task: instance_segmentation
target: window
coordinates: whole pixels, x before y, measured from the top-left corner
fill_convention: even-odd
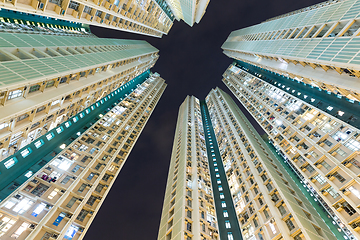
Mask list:
[[[273,187],[272,186],[269,182],[267,185],[266,183],[266,188],[267,186],[268,191],[271,191]]]
[[[79,186],[78,192],[82,193],[87,186],[88,185],[83,183],[80,187]]]
[[[339,148],[334,151],[337,152],[337,154],[341,155],[342,156],[348,155],[347,154],[347,153],[341,149]]]
[[[223,216],[226,217],[228,217],[229,216],[227,211],[225,209],[223,212]]]
[[[88,177],[87,176],[87,180],[91,181],[95,174],[94,173],[90,173]]]
[[[4,166],[8,169],[12,167],[13,166],[18,162],[16,157],[14,157],[10,159],[4,163]]]
[[[227,228],[231,228],[231,226],[230,221],[226,220],[225,223],[225,227]]]
[[[263,213],[264,213],[266,219],[268,219],[270,217],[268,212],[267,209],[264,209]]]
[[[320,164],[321,165],[328,170],[331,169],[331,165],[329,165],[326,161],[322,161]]]
[[[23,214],[25,212],[31,207],[34,202],[27,198],[25,198],[21,200],[13,209],[13,211],[19,214]]]
[[[273,223],[271,222],[270,221],[269,226],[273,234],[277,234],[275,233],[277,232],[275,227]]]
[[[57,194],[59,191],[60,190],[56,188],[49,194],[48,198],[51,199],[53,199]]]
[[[337,172],[333,173],[332,176],[333,176],[342,183],[343,182],[347,180],[341,175]]]
[[[61,184],[67,184],[70,179],[72,179],[72,176],[67,175],[61,182]]]
[[[228,232],[228,240],[234,240],[234,238],[231,232]]]
[[[1,123],[0,126],[0,130],[4,129],[4,128],[8,127],[8,123]]]
[[[40,203],[35,209],[31,215],[35,217],[39,216],[37,215],[40,214],[43,210],[44,208],[45,210],[46,204],[44,203]]]
[[[87,215],[88,215],[89,211],[88,211],[84,209],[82,209],[76,219],[77,220],[81,222],[84,220]]]
[[[38,84],[36,85],[34,85],[30,86],[29,93],[35,92],[39,90],[40,89],[40,85]]]
[[[223,191],[223,189],[221,185],[218,187],[219,191]]]
[[[28,148],[22,151],[21,151],[20,155],[21,154],[23,158],[27,157],[32,151],[31,148]]]
[[[224,199],[224,194],[222,193],[220,193],[220,199]]]
[[[319,174],[315,176],[314,179],[315,179],[322,185],[326,183],[326,179],[320,175]]]
[[[16,98],[21,97],[23,92],[22,90],[13,90],[15,91],[11,91],[8,96],[8,100]]]
[[[25,175],[25,177],[30,178],[32,176],[33,172],[32,171],[28,171]]]
[[[280,205],[278,208],[281,214],[282,215],[286,214],[286,210],[283,205]]]
[[[356,151],[360,149],[360,143],[357,141],[353,139],[351,139],[346,143],[343,145],[345,146],[349,149],[353,151]]]
[[[351,186],[347,189],[352,193],[359,199],[360,199],[360,191],[355,188],[356,187]]]
[[[54,137],[54,133],[50,133],[46,135],[47,140],[49,141]]]
[[[63,127],[59,126],[61,127],[56,128],[57,133],[59,134],[63,131]]]
[[[222,208],[225,208],[226,207],[226,203],[227,202],[223,201],[221,203]]]
[[[23,222],[19,228],[11,235],[11,238],[15,238],[15,239],[19,237],[28,227],[31,224],[24,222]]]
[[[41,140],[36,141],[34,144],[36,148],[40,148],[44,143],[44,141],[40,139]]]
[[[334,187],[330,187],[324,190],[329,193],[334,199],[338,197],[339,195],[340,194],[336,192],[333,188]]]

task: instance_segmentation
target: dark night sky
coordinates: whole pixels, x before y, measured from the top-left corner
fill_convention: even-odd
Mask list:
[[[95,27],[91,28],[93,33],[100,37],[145,40],[160,50],[160,57],[152,71],[157,72],[165,79],[168,86],[138,140],[111,190],[86,235],[85,240],[113,239],[130,240],[146,239],[155,240],[157,236],[160,220],[175,127],[179,107],[187,95],[193,95],[201,99],[205,98],[209,91],[217,86],[229,93],[226,87],[221,81],[223,73],[232,61],[222,53],[221,46],[231,31],[250,26],[279,15],[321,2],[317,0],[270,0],[210,0],[207,10],[200,23],[191,27],[182,22],[175,21],[173,26],[168,35],[164,35],[161,39],[152,37]]]

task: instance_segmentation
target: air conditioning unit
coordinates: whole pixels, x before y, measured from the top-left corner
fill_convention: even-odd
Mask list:
[[[342,204],[340,203],[338,203],[334,205],[334,208],[337,209],[342,207]]]
[[[21,195],[17,194],[13,197],[20,200],[22,197]]]
[[[33,230],[34,228],[35,230],[36,224],[30,224],[28,227],[28,228]]]
[[[47,204],[45,208],[46,209],[48,210],[52,208],[52,205]]]

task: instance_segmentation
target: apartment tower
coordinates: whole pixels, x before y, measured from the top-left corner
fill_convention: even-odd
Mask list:
[[[59,125],[54,129],[19,151],[20,156],[13,156],[0,167],[2,175],[13,175],[18,166],[24,164],[24,160],[36,162],[5,188],[3,182],[9,180],[4,176],[1,180],[2,184],[1,197],[11,191],[2,201],[0,207],[0,239],[29,239],[39,240],[68,239],[77,240],[83,238],[122,168],[137,139],[165,89],[166,85],[159,75],[146,72],[138,78],[131,80],[128,85],[124,85],[112,91],[70,119]],[[61,151],[47,162],[47,158],[39,158],[39,151],[54,147],[62,142],[61,136],[74,128],[78,132],[82,122],[88,118],[95,122],[85,131],[76,133],[78,137],[67,145],[62,143]],[[102,114],[104,108],[110,108],[108,112],[100,115],[98,109]]]
[[[356,0],[331,0],[270,19],[262,23],[232,32],[222,47],[225,54],[232,58],[246,62],[305,83],[341,97],[345,97],[352,101],[360,101],[360,86],[359,82],[360,72],[360,58],[359,45],[360,25],[358,24],[360,16],[360,2]]]
[[[305,86],[301,82],[297,82],[270,72],[262,71],[240,61],[236,61],[225,71],[223,81],[264,130],[272,143],[285,160],[290,168],[297,174],[298,181],[306,185],[334,222],[342,233],[346,234],[347,239],[358,239],[360,218],[358,207],[360,200],[358,175],[360,167],[358,152],[360,148],[358,123],[353,114],[357,110],[353,103]]]
[[[168,5],[171,9],[173,13],[175,18],[179,21],[180,20],[182,20],[187,24],[192,27],[195,23],[199,23],[206,11],[206,9],[210,1],[211,0],[166,0],[166,1]]]
[[[2,0],[0,4],[1,9],[0,16],[7,16],[13,18],[21,18],[30,21],[38,16],[58,19],[81,24],[90,25],[152,36],[161,38],[163,34],[167,34],[172,26],[174,19],[174,15],[165,0],[148,0],[144,1],[124,0],[96,0],[92,1],[74,0]]]
[[[158,238],[159,240],[182,239],[190,240],[194,239],[205,240],[270,239],[339,239],[337,234],[331,222],[327,226],[317,212],[314,206],[309,202],[306,190],[300,192],[297,185],[282,164],[282,159],[275,155],[268,144],[262,139],[230,97],[217,87],[209,93],[204,102],[192,96],[188,96],[180,107],[176,129],[162,214]]]
[[[19,24],[12,23],[0,31],[1,46],[0,51],[1,84],[0,89],[0,159],[4,159],[35,139],[89,106],[104,96],[152,67],[158,58],[158,50],[144,41],[105,39],[97,38],[82,27],[67,26],[65,21],[58,22],[60,25],[46,24],[42,25],[41,18],[37,18],[38,22],[32,22],[21,24],[20,20],[15,19]],[[24,32],[28,31],[32,34],[12,32],[12,28],[21,28]]]

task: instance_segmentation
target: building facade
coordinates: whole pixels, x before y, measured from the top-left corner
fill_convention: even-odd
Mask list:
[[[167,4],[171,8],[174,15],[177,20],[182,20],[190,26],[192,27],[195,23],[199,23],[206,11],[206,9],[210,1],[211,0],[166,0]]]
[[[161,0],[145,0],[141,1],[127,0],[93,1],[73,0],[41,0],[9,1],[5,0],[0,2],[1,11],[1,15],[12,16],[21,13],[23,18],[30,19],[34,16],[41,16],[73,22],[82,24],[98,26],[112,29],[152,36],[161,38],[163,34],[168,33],[173,24],[174,16],[171,10],[165,1]]]
[[[360,69],[359,41],[360,27],[358,23],[360,16],[359,12],[360,2],[356,0],[349,0],[335,1],[331,0],[270,19],[262,23],[232,32],[222,47],[225,54],[232,58],[247,62],[263,68],[294,79],[348,99],[354,101],[360,101],[360,89],[359,85]]]
[[[108,112],[100,115],[98,120],[82,133],[77,133],[78,137],[68,145],[63,147],[61,151],[47,163],[43,164],[40,170],[33,172],[31,167],[24,173],[25,181],[2,201],[0,207],[0,239],[32,239],[36,240],[61,239],[82,239],[107,195],[147,121],[154,109],[166,86],[164,80],[157,74],[147,74],[147,76],[133,86],[130,92],[118,98],[127,86],[126,84],[116,89],[82,111],[74,117],[55,128],[55,132],[51,132],[42,138],[37,139],[34,144],[27,145],[27,149],[21,150],[21,156],[13,157],[5,163],[5,168],[1,167],[2,175],[10,173],[24,159],[30,161],[35,157],[39,161],[36,151],[50,145],[55,146],[59,137],[83,119],[85,119],[108,102],[116,100]]]
[[[278,158],[251,125],[230,97],[220,89],[216,88],[209,93],[205,101],[200,101],[194,97],[187,97],[180,107],[171,160],[158,239],[162,240],[179,239],[192,239],[207,240],[214,239],[225,240],[244,239],[248,240],[258,239],[262,240],[266,239],[340,239],[331,223],[325,224],[315,208],[302,191],[298,191],[298,187]],[[204,191],[205,197],[209,201],[203,201]]]
[[[360,218],[358,206],[360,200],[358,175],[360,170],[358,151],[360,147],[358,122],[350,120],[357,108],[350,102],[344,100],[342,107],[333,107],[339,99],[336,97],[325,99],[318,90],[314,91],[306,88],[300,89],[296,86],[304,86],[300,81],[295,87],[292,80],[287,78],[283,81],[274,73],[269,76],[269,72],[257,71],[245,62],[236,61],[225,71],[223,81],[269,136],[272,143],[284,158],[289,166],[295,171],[299,179],[318,200],[342,233],[346,235],[347,239],[359,239],[359,224]]]
[[[89,106],[104,96],[152,67],[158,58],[158,50],[144,41],[105,39],[96,38],[89,32],[80,27],[76,28],[64,25],[46,24],[42,25],[38,22],[21,23],[19,19],[10,23],[3,18],[1,23],[9,27],[0,32],[1,45],[0,52],[1,83],[0,90],[0,160],[4,159],[32,141]],[[22,32],[25,27],[32,33],[25,33],[13,32],[13,28],[21,28]]]

